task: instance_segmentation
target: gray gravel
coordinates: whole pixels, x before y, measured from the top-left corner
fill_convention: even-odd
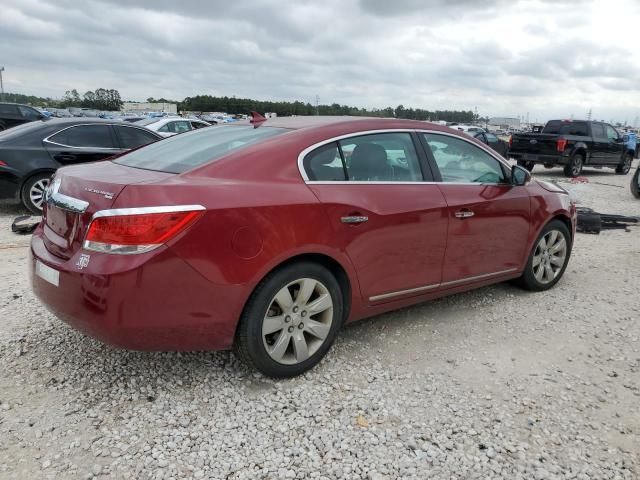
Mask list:
[[[247,371],[230,353],[129,353],[105,346],[68,328],[37,303],[30,292],[25,271],[28,238],[0,232],[0,398],[0,478],[127,478],[148,479],[181,478],[247,479],[275,478],[360,479],[432,478],[437,479],[638,479],[640,475],[640,229],[630,233],[609,231],[599,236],[579,235],[565,279],[547,294],[530,294],[505,283],[391,313],[347,327],[326,359],[314,370],[294,380],[272,381]],[[619,177],[606,171],[585,173],[591,184],[577,188],[585,204],[601,210],[640,215],[640,204],[628,191],[629,176]],[[18,208],[0,205],[0,229],[7,229]],[[544,178],[562,178],[560,170],[534,172]],[[597,185],[592,182],[616,184],[625,188]]]

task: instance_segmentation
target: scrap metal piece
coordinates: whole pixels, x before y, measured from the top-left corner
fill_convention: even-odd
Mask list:
[[[640,217],[635,217],[612,214],[597,213],[592,209],[584,207],[577,207],[577,231],[583,233],[599,234],[603,230],[612,230],[621,229],[629,232],[629,226],[640,226]]]
[[[29,234],[33,232],[37,226],[42,220],[42,216],[34,216],[26,215],[24,216],[20,216],[15,218],[12,224],[11,228],[12,232],[23,234]]]

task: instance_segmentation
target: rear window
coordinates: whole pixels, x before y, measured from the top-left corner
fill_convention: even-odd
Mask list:
[[[257,128],[250,126],[221,126],[213,128],[202,129],[171,137],[144,147],[118,158],[114,162],[126,166],[170,173],[182,173],[209,162],[214,161],[231,152],[286,132],[288,129],[267,127]]]
[[[586,122],[560,121],[553,120],[548,122],[542,131],[542,133],[571,135],[582,136],[588,136],[588,125]]]

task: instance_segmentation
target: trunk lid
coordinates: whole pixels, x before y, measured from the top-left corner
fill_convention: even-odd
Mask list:
[[[75,252],[81,248],[84,237],[94,213],[98,211],[111,208],[119,194],[130,184],[150,183],[160,181],[174,176],[174,174],[138,169],[116,164],[110,161],[81,165],[59,169],[55,176],[56,182],[60,182],[57,192],[65,196],[89,203],[84,213],[79,213],[51,204],[46,205],[43,212],[44,234],[44,245],[50,253],[64,259],[70,258]]]

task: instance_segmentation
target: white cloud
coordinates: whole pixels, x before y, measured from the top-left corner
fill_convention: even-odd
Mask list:
[[[591,107],[598,118],[632,121],[640,112],[640,70],[635,52],[634,24],[640,13],[640,7],[635,0],[604,2],[597,0],[488,0],[480,3],[474,0],[329,0],[321,2],[261,0],[247,1],[142,1],[4,0],[0,20],[0,44],[4,45],[2,61],[5,66],[5,90],[59,97],[68,89],[117,88],[126,99],[144,99],[149,96],[179,99],[197,94],[232,95],[251,98],[314,101],[317,93],[322,103],[338,103],[370,107],[403,105],[431,109],[478,109],[482,115],[527,115],[537,118],[584,116]]]

